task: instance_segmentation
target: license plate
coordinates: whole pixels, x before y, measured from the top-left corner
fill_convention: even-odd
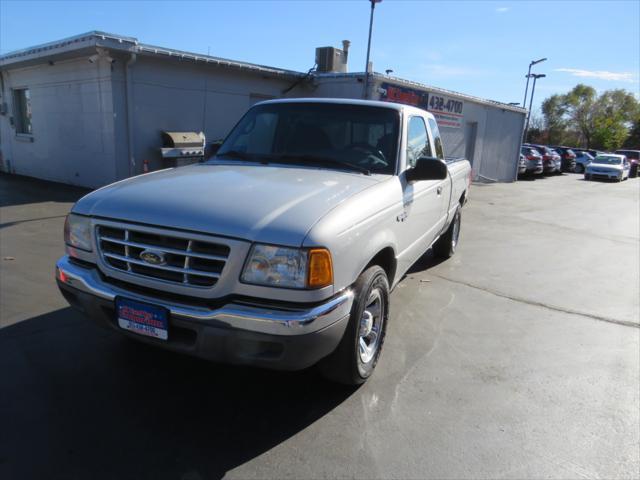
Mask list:
[[[163,340],[168,340],[168,313],[165,308],[135,301],[128,299],[119,297],[115,299],[117,318],[119,327],[139,334]]]

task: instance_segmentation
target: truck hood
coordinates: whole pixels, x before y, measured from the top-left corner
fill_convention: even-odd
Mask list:
[[[161,171],[124,180],[94,191],[78,201],[73,208],[74,213],[98,217],[187,230],[267,243],[297,246],[301,245],[309,229],[323,216],[346,199],[388,177],[368,176],[357,173],[321,169],[287,166],[208,163]]]

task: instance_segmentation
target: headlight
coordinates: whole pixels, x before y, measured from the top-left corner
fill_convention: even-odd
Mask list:
[[[252,248],[242,274],[241,280],[247,283],[270,286],[302,289],[307,288],[320,288],[333,283],[333,274],[331,258],[329,251],[323,248],[303,249],[256,244]]]
[[[66,244],[72,247],[87,251],[91,251],[91,237],[90,218],[73,214],[69,214],[66,219],[64,229],[64,238]]]

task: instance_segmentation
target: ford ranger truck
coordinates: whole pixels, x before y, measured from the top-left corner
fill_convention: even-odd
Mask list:
[[[252,107],[238,122],[212,158],[200,164],[158,171],[120,181],[87,194],[74,205],[65,223],[66,254],[56,263],[56,280],[67,301],[96,322],[141,342],[214,361],[296,371],[316,364],[328,379],[357,386],[371,375],[380,357],[389,318],[389,293],[413,263],[430,247],[440,258],[454,255],[458,243],[462,208],[468,197],[471,169],[468,161],[445,159],[444,147],[434,116],[418,108],[386,102],[333,99],[289,99],[263,102]]]

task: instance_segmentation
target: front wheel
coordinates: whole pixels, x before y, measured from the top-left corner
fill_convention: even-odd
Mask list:
[[[583,173],[584,171],[584,166],[580,164],[577,164],[574,170],[577,173]]]
[[[374,265],[366,270],[359,276],[354,285],[354,299],[348,324],[343,337],[335,351],[318,364],[320,371],[327,379],[340,383],[353,386],[362,384],[370,377],[376,366],[380,356],[385,337],[389,313],[389,284],[386,273],[381,267]]]
[[[453,219],[446,232],[437,240],[433,246],[433,251],[435,255],[441,258],[448,258],[454,255],[458,244],[461,222],[461,212],[459,206]]]

